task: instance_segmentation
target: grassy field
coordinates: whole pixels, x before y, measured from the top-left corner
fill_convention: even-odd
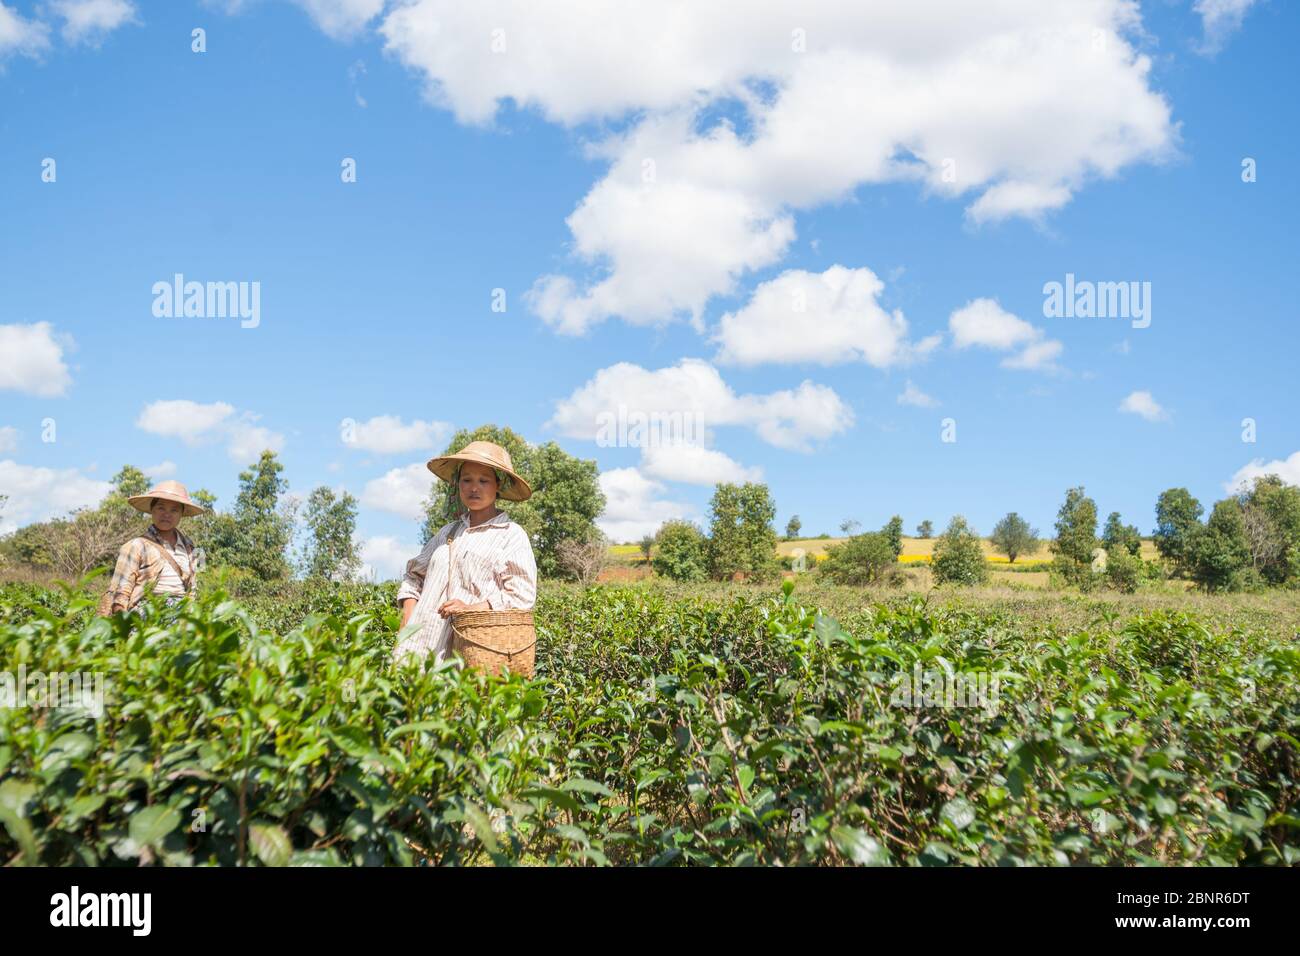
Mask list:
[[[789,555],[795,553],[796,549],[802,549],[807,554],[814,556],[823,554],[827,546],[842,543],[843,538],[826,539],[798,539],[791,541],[778,541],[778,555]],[[905,563],[928,560],[932,555],[936,539],[927,539],[904,537],[901,561]],[[1016,565],[1045,564],[1051,562],[1051,553],[1045,543],[1035,554],[1017,557]],[[995,551],[986,538],[981,544],[986,558],[992,563],[1010,563],[1007,557]],[[1143,539],[1141,553],[1142,559],[1153,560],[1159,556],[1151,539]]]
[[[814,557],[824,554],[828,546],[842,543],[846,538],[836,538],[822,539],[811,539],[779,540],[777,548],[778,554],[784,556],[791,555],[801,548],[804,553]],[[932,554],[936,538],[924,539],[912,537],[903,537],[902,562],[928,560]],[[640,548],[637,544],[618,544],[609,546],[609,554],[614,561],[639,563],[644,559]],[[1045,543],[1036,554],[1019,557],[1015,563],[1019,565],[1024,564],[1049,563],[1052,557]],[[998,554],[988,541],[984,540],[981,545],[988,560],[995,563],[1010,563],[1005,555]],[[1141,558],[1154,561],[1158,556],[1153,541],[1143,538],[1142,543]]]
[[[981,545],[987,560],[994,566],[991,570],[993,584],[1019,590],[1028,589],[1041,590],[1049,587],[1050,579],[1048,570],[1052,557],[1046,542],[1035,554],[1019,557],[1013,565],[1005,555],[997,553],[986,539]],[[608,548],[612,564],[601,574],[600,581],[608,583],[625,583],[643,580],[651,576],[639,546],[635,544],[617,544]],[[932,584],[928,566],[936,540],[904,537],[900,563],[909,566],[908,590],[927,590]],[[781,556],[791,556],[801,551],[815,560],[820,560],[829,546],[842,543],[845,538],[779,540],[776,552]],[[1141,556],[1144,560],[1155,560],[1159,556],[1151,539],[1142,539]],[[1042,569],[1030,571],[1019,569],[1036,567]]]
[[[817,582],[806,574],[793,577],[797,599],[846,620],[852,620],[878,606],[900,607],[921,595],[930,609],[1002,616],[1047,633],[1062,633],[1160,611],[1190,613],[1216,630],[1243,633],[1251,631],[1286,640],[1300,640],[1300,591],[1274,589],[1260,593],[1214,594],[1183,590],[1179,581],[1129,594],[1104,589],[1087,594],[1074,590],[1045,590],[1021,585],[1022,580],[1037,574],[1006,574],[1008,584],[996,578],[985,587],[932,586],[928,579],[928,568],[909,569],[926,575],[925,583],[896,588],[884,586],[855,587]],[[775,585],[711,582],[685,585],[654,577],[630,585],[637,590],[671,601],[692,600],[719,606],[773,592]],[[542,591],[557,598],[574,596],[583,592],[581,585],[544,581]]]

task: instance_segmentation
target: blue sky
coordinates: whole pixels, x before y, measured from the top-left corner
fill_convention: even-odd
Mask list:
[[[715,479],[761,476],[776,498],[779,527],[797,512],[807,533],[832,532],[849,516],[872,528],[899,512],[908,525],[962,513],[982,532],[1013,509],[1047,532],[1067,487],[1082,483],[1098,504],[1149,531],[1158,492],[1182,484],[1208,504],[1237,479],[1268,469],[1300,482],[1300,430],[1295,413],[1294,218],[1296,6],[1271,0],[1012,3],[1000,22],[936,0],[908,12],[873,4],[748,4],[745,15],[666,3],[624,6],[624,20],[573,5],[364,0],[190,2],[4,0],[0,7],[0,288],[0,494],[9,494],[2,530],[92,501],[123,462],[233,499],[239,473],[265,444],[280,452],[293,491],[341,485],[362,499],[359,529],[370,565],[391,574],[419,541],[415,509],[432,476],[421,469],[455,428],[495,422],[598,462],[611,503],[603,525],[622,541],[679,515],[702,520]],[[696,413],[708,430],[703,449],[602,447],[593,420],[621,404],[633,412]],[[1150,283],[1150,320],[1044,316],[1044,283],[1077,280]],[[154,315],[154,283],[186,280],[259,283],[259,321]],[[341,440],[343,420],[359,422],[357,442]],[[192,51],[193,29],[206,30],[206,52]],[[356,160],[356,182],[341,181],[346,158]]]

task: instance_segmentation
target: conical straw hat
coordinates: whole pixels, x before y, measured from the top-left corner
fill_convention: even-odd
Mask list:
[[[177,502],[184,506],[183,515],[191,516],[203,513],[207,510],[194,502],[189,496],[186,487],[175,480],[165,480],[156,485],[144,494],[128,497],[128,503],[141,512],[149,513],[153,499],[160,499]]]
[[[428,469],[443,481],[451,482],[459,462],[474,462],[485,465],[509,475],[512,480],[509,486],[498,490],[499,497],[511,501],[525,501],[532,495],[531,486],[514,470],[510,454],[499,445],[484,441],[475,441],[468,444],[459,453],[432,458],[427,463]]]

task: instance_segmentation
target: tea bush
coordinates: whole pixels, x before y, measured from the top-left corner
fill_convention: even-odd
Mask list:
[[[1296,864],[1300,859],[1296,804],[1300,657],[1293,641],[1250,628],[1211,627],[1188,614],[1156,609],[1075,629],[1027,623],[1012,611],[931,606],[916,598],[841,608],[840,621],[798,602],[789,585],[774,599],[743,589],[706,595],[615,587],[544,589],[538,608],[538,674],[534,680],[489,678],[449,665],[392,667],[396,619],[391,586],[319,587],[236,602],[214,589],[174,613],[152,606],[143,618],[95,619],[80,595],[8,588],[0,593],[0,672],[102,672],[110,683],[102,716],[35,702],[0,709],[0,861],[7,863],[134,865],[512,864]],[[983,688],[976,707],[949,690],[964,684]]]

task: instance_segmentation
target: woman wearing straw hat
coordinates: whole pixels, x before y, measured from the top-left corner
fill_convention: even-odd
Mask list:
[[[128,502],[137,510],[151,515],[152,523],[144,534],[129,541],[121,547],[110,583],[111,609],[114,613],[136,609],[148,584],[153,584],[153,593],[165,596],[169,605],[175,604],[192,591],[199,563],[193,541],[177,530],[181,517],[202,514],[206,509],[191,500],[185,487],[177,481],[168,480],[162,482],[143,494],[129,497]]]
[[[451,616],[464,611],[515,609],[528,611],[535,604],[537,571],[534,555],[526,532],[494,505],[498,498],[510,501],[526,501],[532,493],[528,483],[515,471],[508,451],[493,443],[475,440],[456,454],[433,458],[426,464],[430,471],[456,488],[465,512],[459,519],[443,527],[408,564],[396,600],[402,611],[402,627],[412,622],[421,626],[400,642],[394,651],[394,661],[408,654],[433,655],[436,663],[446,659],[451,647]]]

